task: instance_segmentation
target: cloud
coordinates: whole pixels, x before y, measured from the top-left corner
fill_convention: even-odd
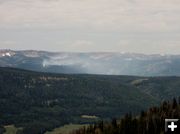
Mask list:
[[[76,51],[77,52],[83,52],[94,51],[96,47],[96,44],[94,42],[87,40],[74,40],[72,41],[60,42],[56,43],[59,47],[60,48],[64,51],[72,52]]]
[[[179,17],[180,10],[179,8],[180,2],[176,0],[146,0],[148,1],[140,0],[134,0],[130,1],[124,0],[78,0],[25,0],[15,0],[11,1],[8,1],[0,4],[0,22],[1,26],[7,26],[40,27],[46,28],[50,27],[63,28],[82,28],[100,30],[114,30],[133,31],[131,30],[140,31],[144,30],[149,31],[165,31],[177,29],[180,21]]]
[[[171,40],[165,39],[164,40],[160,39],[153,40],[143,39],[129,39],[127,40],[122,40],[118,43],[116,45],[116,49],[119,50],[123,50],[125,52],[134,52],[150,54],[155,54],[159,53],[164,54],[178,54],[180,53],[179,51],[180,45],[180,41],[175,40]],[[135,42],[137,43],[134,43]]]
[[[128,51],[133,52],[158,53],[165,52],[180,53],[180,48],[179,44],[180,40],[180,1],[178,0],[0,0],[0,41],[7,40],[13,40],[17,42],[16,45],[7,45],[7,47],[12,48],[35,49],[41,49],[57,51],[57,50],[64,51]],[[0,45],[6,47],[4,43]]]
[[[76,41],[72,44],[70,45],[73,47],[83,48],[86,47],[90,47],[94,44],[90,41],[84,40],[78,40]]]
[[[0,49],[5,49],[10,47],[11,46],[16,46],[17,44],[17,42],[16,41],[8,40],[0,40],[0,45]],[[1,47],[2,46],[7,46],[5,47]]]

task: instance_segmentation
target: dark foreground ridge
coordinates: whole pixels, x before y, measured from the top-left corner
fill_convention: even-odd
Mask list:
[[[175,98],[172,102],[166,101],[163,102],[160,107],[152,107],[148,110],[145,113],[143,110],[139,116],[133,116],[130,114],[126,114],[123,118],[119,120],[115,119],[112,120],[111,123],[106,123],[102,121],[94,125],[90,125],[89,127],[83,128],[73,132],[70,134],[164,134],[165,132],[165,119],[180,119],[180,97],[178,102]],[[180,126],[178,126],[175,131],[171,133],[175,134],[179,134],[180,132]]]
[[[180,95],[180,77],[146,77],[118,76],[96,75],[70,75],[60,74],[42,73],[10,68],[0,68],[0,125],[3,126],[12,124],[19,128],[24,128],[20,133],[27,134],[41,134],[47,131],[60,126],[71,123],[85,124],[93,123],[99,120],[107,120],[116,117],[121,117],[131,111],[133,115],[135,115],[142,110],[144,110],[151,106],[159,105],[162,100],[167,100]],[[97,117],[96,119],[88,118],[83,118],[83,115],[93,116]]]

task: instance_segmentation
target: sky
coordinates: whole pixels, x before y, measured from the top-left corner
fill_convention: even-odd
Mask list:
[[[81,52],[126,52],[137,53],[154,54],[158,53],[169,54],[180,54],[180,0],[0,0],[0,49],[26,50],[29,49],[37,50],[56,51]]]

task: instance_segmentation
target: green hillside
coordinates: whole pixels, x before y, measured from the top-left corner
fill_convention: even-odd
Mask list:
[[[178,89],[180,86],[180,77],[143,77],[99,75],[71,75],[59,74],[41,73],[9,68],[0,68],[0,123],[4,126],[13,124],[18,128],[25,128],[17,133],[22,134],[36,134],[43,133],[47,131],[69,123],[87,124],[95,122],[102,119],[108,120],[114,117],[120,117],[126,113],[131,111],[134,114],[151,106],[157,105],[163,100],[172,98],[180,95],[180,91]],[[84,117],[99,117],[97,118],[82,118]]]

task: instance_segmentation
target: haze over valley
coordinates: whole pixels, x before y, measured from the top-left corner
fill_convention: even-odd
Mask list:
[[[158,54],[150,55],[131,53],[105,52],[96,52],[82,53],[73,52],[75,53],[69,52],[58,52],[36,51],[30,50],[22,51],[4,50],[0,50],[0,67],[11,67],[44,72],[62,73],[75,74],[96,74],[115,75],[119,75],[154,76],[180,76],[180,55],[162,55]]]

